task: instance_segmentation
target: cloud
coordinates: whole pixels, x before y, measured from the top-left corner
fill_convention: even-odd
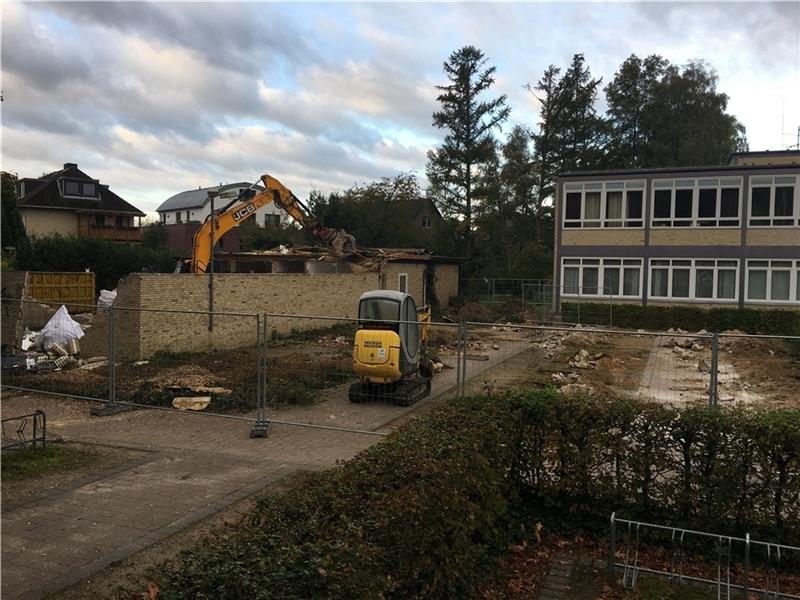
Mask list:
[[[444,133],[431,125],[431,113],[437,108],[435,85],[446,83],[441,64],[454,49],[469,43],[481,48],[498,71],[491,95],[507,94],[512,113],[503,135],[516,123],[536,127],[539,104],[522,86],[537,81],[549,63],[566,66],[574,52],[584,52],[593,75],[609,80],[627,55],[659,53],[677,64],[704,57],[719,73],[719,89],[731,96],[730,108],[746,125],[753,148],[780,147],[782,128],[795,128],[800,104],[800,5],[793,3],[755,4],[689,3],[379,4],[266,4],[63,2],[3,4],[2,38],[4,167],[26,176],[53,170],[64,162],[76,162],[148,211],[172,193],[200,185],[254,178],[267,169],[302,196],[312,189],[331,190],[410,170],[424,174],[427,149],[438,143]],[[786,114],[786,123],[777,123],[777,114]]]

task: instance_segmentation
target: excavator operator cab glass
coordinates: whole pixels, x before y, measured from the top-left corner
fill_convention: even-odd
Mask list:
[[[399,333],[398,324],[390,321],[398,321],[400,314],[400,302],[392,299],[380,298],[369,298],[360,300],[359,309],[359,329],[389,329]]]

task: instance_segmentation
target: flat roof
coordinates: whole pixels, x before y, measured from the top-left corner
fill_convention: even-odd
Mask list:
[[[629,176],[655,174],[691,173],[714,172],[768,170],[798,170],[798,165],[789,164],[777,165],[771,164],[769,165],[717,165],[686,167],[673,167],[626,169],[582,171],[573,171],[560,173],[557,178],[587,177],[585,176]]]

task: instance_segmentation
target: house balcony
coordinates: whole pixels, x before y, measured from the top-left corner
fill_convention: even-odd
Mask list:
[[[80,223],[78,233],[80,237],[86,237],[96,239],[101,239],[124,242],[141,242],[141,228],[137,226],[127,226],[119,227],[112,225],[106,225],[91,223]]]

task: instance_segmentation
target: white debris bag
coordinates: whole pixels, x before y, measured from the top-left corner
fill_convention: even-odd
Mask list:
[[[41,331],[38,337],[38,340],[44,350],[49,351],[54,344],[58,343],[62,344],[71,339],[80,339],[84,334],[80,324],[73,320],[70,316],[65,306],[62,305]]]
[[[107,290],[101,290],[97,305],[98,309],[103,310],[108,310],[112,305],[115,299],[117,294],[117,290],[115,289],[111,291]]]

